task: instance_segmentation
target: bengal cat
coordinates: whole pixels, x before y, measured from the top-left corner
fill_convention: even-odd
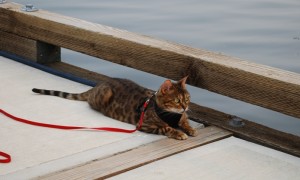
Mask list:
[[[101,83],[93,88],[85,92],[77,94],[70,93],[52,90],[36,89],[37,88],[32,89],[33,92],[48,95],[56,96],[73,100],[87,101],[92,108],[102,113],[106,116],[125,122],[137,125],[143,104],[148,98],[150,101],[144,115],[144,121],[140,130],[149,133],[164,135],[168,137],[180,140],[184,140],[189,137],[186,135],[197,136],[197,131],[189,125],[187,114],[188,106],[190,102],[190,95],[186,88],[186,83],[187,77],[186,77],[177,82],[173,82],[170,80],[165,80],[156,93],[133,82],[127,79],[111,78],[110,82]],[[178,130],[178,128],[182,129],[183,131]]]

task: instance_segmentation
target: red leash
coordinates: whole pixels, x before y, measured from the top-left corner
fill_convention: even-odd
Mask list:
[[[91,127],[73,126],[67,126],[51,124],[43,123],[32,121],[17,117],[1,109],[0,108],[0,113],[1,113],[10,118],[16,121],[31,125],[36,126],[51,128],[57,129],[68,130],[81,130],[79,129],[86,130],[95,130],[102,131],[119,132],[128,133],[132,133],[139,129],[141,124],[142,124],[144,113],[144,112],[141,113],[141,117],[138,126],[137,125],[136,129],[130,130],[118,128],[106,127]]]
[[[11,162],[11,158],[10,155],[0,151],[0,158],[1,156],[5,159],[0,159],[0,163],[7,163]]]
[[[143,106],[138,124],[135,129],[131,130],[118,128],[108,127],[91,127],[71,126],[67,126],[51,124],[43,123],[32,121],[17,117],[11,114],[10,114],[2,109],[0,109],[0,113],[16,121],[31,125],[35,126],[51,128],[57,129],[68,130],[91,130],[104,131],[117,132],[128,133],[132,133],[140,129],[142,125],[144,117],[145,111],[149,103],[151,98],[146,101],[145,102]],[[0,163],[7,163],[11,162],[11,158],[10,155],[0,151],[0,156],[4,157],[6,159],[0,159]]]

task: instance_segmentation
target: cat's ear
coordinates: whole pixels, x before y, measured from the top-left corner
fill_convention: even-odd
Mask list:
[[[185,89],[186,87],[186,81],[188,77],[189,76],[187,76],[183,78],[177,82],[180,86],[181,84],[181,87]]]
[[[161,85],[160,90],[162,93],[163,94],[164,94],[171,89],[173,85],[171,81],[169,80],[167,80]]]

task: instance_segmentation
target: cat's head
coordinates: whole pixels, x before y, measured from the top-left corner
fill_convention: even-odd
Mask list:
[[[184,77],[184,78],[180,80],[177,82],[173,82],[170,80],[166,80],[160,87],[156,95],[156,102],[159,107],[167,111],[169,111],[179,113],[183,113],[183,112],[188,110],[188,106],[190,102],[190,95],[186,88],[186,81],[188,77]]]

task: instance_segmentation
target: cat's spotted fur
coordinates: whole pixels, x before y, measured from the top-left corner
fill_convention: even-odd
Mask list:
[[[108,82],[102,83],[87,91],[79,94],[75,94],[51,90],[35,89],[37,88],[32,89],[33,92],[47,95],[51,95],[73,100],[87,101],[91,107],[107,116],[118,120],[136,125],[138,123],[140,114],[139,109],[146,99],[151,97],[154,92],[139,85],[129,80],[113,78]],[[144,121],[140,130],[145,132],[164,135],[168,136],[168,137],[182,140],[187,139],[188,135],[193,136],[197,136],[197,131],[189,125],[187,118],[186,110],[188,109],[188,105],[190,101],[190,95],[186,89],[185,84],[187,76],[176,83],[167,80],[162,84],[154,97],[152,97],[144,116]],[[172,127],[168,124],[172,124],[173,119],[168,119],[168,122],[161,119],[157,109],[163,112],[171,112],[181,114],[177,122],[174,118],[175,125],[183,130],[183,132]]]

